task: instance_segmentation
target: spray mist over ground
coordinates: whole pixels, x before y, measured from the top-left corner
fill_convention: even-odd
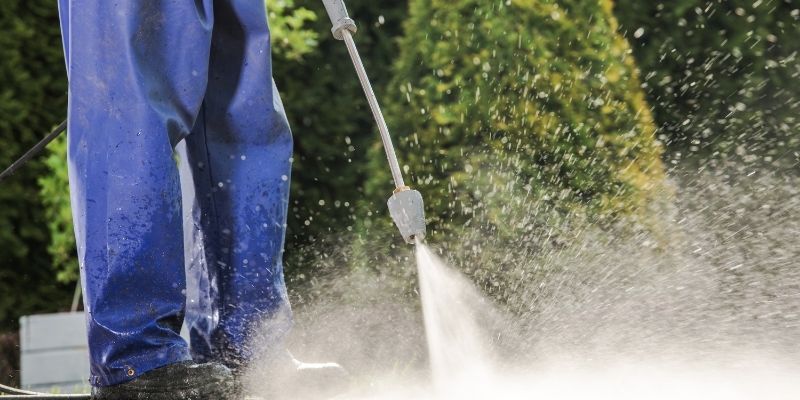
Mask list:
[[[322,277],[307,291],[320,293],[310,301],[295,300],[297,325],[288,345],[300,359],[338,361],[349,369],[354,380],[346,393],[336,398],[359,399],[565,398],[652,399],[786,399],[800,396],[800,280],[798,235],[800,231],[800,177],[791,173],[781,175],[754,168],[739,167],[686,173],[672,170],[672,193],[666,193],[663,208],[655,211],[662,230],[627,229],[633,222],[621,221],[619,230],[566,221],[557,229],[562,232],[557,243],[549,236],[531,239],[536,245],[508,244],[497,238],[465,235],[461,252],[452,246],[443,251],[431,242],[431,251],[416,252],[420,265],[419,292],[408,292],[404,282],[415,279],[413,251],[379,270],[390,269],[396,274],[378,274],[362,268],[343,277]],[[294,398],[278,383],[274,392],[255,384],[255,390],[275,398]],[[331,255],[329,262],[336,265],[347,261],[344,248],[341,255]]]

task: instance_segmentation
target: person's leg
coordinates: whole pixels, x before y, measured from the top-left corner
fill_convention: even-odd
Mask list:
[[[235,368],[248,361],[265,346],[277,344],[289,326],[289,308],[283,274],[282,257],[288,205],[292,144],[291,134],[281,101],[272,79],[269,29],[263,0],[218,0],[215,4],[215,27],[212,40],[209,80],[202,120],[186,142],[193,173],[205,254],[204,266],[190,265],[190,276],[201,276],[202,286],[211,294],[198,303],[198,317],[191,320],[192,350],[196,359],[218,359]],[[285,323],[273,324],[263,343],[251,343],[262,322],[279,315]]]
[[[148,1],[134,0],[71,0],[61,3],[68,52],[69,90],[69,171],[74,222],[85,297],[91,364],[91,385],[104,388],[133,380],[149,371],[190,359],[187,344],[179,337],[185,306],[185,282],[179,181],[173,153],[174,144],[188,134],[193,125],[205,93],[211,37],[211,0]]]

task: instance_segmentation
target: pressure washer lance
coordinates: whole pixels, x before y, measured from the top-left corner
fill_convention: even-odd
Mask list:
[[[350,18],[343,0],[322,0],[333,25],[332,32],[335,39],[344,41],[346,45],[380,132],[382,140],[396,188],[388,203],[390,214],[406,242],[413,244],[423,240],[426,234],[423,197],[419,192],[405,185],[386,122],[379,105],[352,36],[358,31],[354,20]]]

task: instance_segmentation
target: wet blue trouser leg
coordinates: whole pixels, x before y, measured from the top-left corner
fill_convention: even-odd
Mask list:
[[[292,146],[291,136],[279,95],[271,78],[270,39],[263,0],[214,1],[215,28],[212,37],[208,87],[198,122],[186,142],[188,160],[197,192],[194,215],[199,227],[203,262],[191,263],[189,277],[192,285],[211,290],[200,290],[200,298],[190,304],[188,324],[191,330],[192,354],[196,360],[221,360],[233,367],[253,357],[253,351],[269,343],[252,344],[247,341],[279,337],[287,325],[271,324],[272,332],[252,337],[264,316],[285,318],[288,307],[281,260],[285,230]]]
[[[60,0],[69,78],[69,164],[72,207],[85,296],[93,386],[106,386],[125,382],[158,367],[190,359],[188,345],[178,336],[186,305],[186,271],[194,282],[205,283],[192,310],[204,313],[191,318],[194,353],[200,358],[218,358],[225,362],[244,361],[251,356],[248,344],[259,321],[287,307],[281,260],[287,206],[291,149],[291,136],[279,98],[271,80],[269,34],[262,0],[183,0],[161,1],[121,0]],[[194,187],[198,237],[202,238],[203,254],[184,270],[181,186],[173,147],[186,138],[187,158],[192,168],[192,181],[182,183]]]

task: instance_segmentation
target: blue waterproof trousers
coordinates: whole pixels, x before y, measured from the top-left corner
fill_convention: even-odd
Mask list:
[[[91,384],[106,387],[128,381],[155,368],[191,359],[198,361],[215,360],[235,366],[248,361],[256,350],[251,344],[260,322],[288,309],[281,257],[286,227],[292,139],[281,101],[272,79],[269,32],[264,0],[59,0],[69,80],[69,170],[73,215],[85,297],[91,364]],[[183,209],[190,218],[192,245],[184,248]],[[179,335],[189,302],[190,347]],[[182,162],[189,174],[182,182],[177,164]],[[186,154],[178,154],[174,148],[184,140]]]

